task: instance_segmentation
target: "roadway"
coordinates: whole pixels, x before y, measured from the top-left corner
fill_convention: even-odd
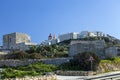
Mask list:
[[[58,80],[120,80],[120,71],[115,71],[117,72],[110,72],[102,74],[91,76],[65,76],[57,75]]]

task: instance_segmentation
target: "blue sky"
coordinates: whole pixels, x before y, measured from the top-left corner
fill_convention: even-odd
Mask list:
[[[107,33],[116,37],[120,38],[120,0],[0,0],[0,45],[2,45],[2,35],[9,33],[16,32],[20,32],[29,34],[31,36],[32,42],[40,43],[43,40],[47,39],[48,35],[51,33],[56,35],[71,32],[80,32],[85,30],[92,31],[101,31]]]

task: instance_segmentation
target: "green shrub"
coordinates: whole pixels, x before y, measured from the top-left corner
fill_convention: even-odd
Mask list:
[[[30,64],[32,65],[25,66],[14,68],[5,68],[2,73],[4,76],[4,77],[9,78],[19,77],[30,76],[42,75],[43,74],[46,72],[51,72],[56,70],[57,68],[57,66],[51,65],[40,63],[36,63],[34,64]]]
[[[4,57],[4,59],[24,59],[29,57],[29,54],[23,51],[17,51],[19,52],[15,52],[8,54],[7,53]]]
[[[30,59],[40,59],[44,57],[40,54],[38,53],[31,53],[29,56]]]
[[[91,70],[91,61],[90,63],[89,59],[91,55],[94,59],[92,65],[92,70],[97,70],[97,68],[99,64],[100,60],[98,56],[94,53],[90,52],[82,52],[84,53],[80,53],[74,56],[73,59],[71,59],[69,63],[65,63],[60,66],[59,68],[62,68],[64,70],[81,70],[86,71]]]

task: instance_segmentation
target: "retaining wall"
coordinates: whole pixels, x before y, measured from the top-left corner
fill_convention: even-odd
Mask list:
[[[11,67],[23,66],[28,65],[33,63],[42,62],[48,64],[59,65],[66,62],[70,62],[68,61],[72,58],[56,58],[52,59],[36,59],[22,60],[0,60],[0,67],[3,67],[4,66],[8,67],[13,66]]]
[[[60,71],[62,70],[54,72],[58,75],[71,76],[90,76],[94,74],[94,72],[92,71]]]

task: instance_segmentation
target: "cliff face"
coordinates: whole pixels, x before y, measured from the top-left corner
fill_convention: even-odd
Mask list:
[[[120,60],[114,60],[112,61],[108,60],[105,60],[101,61],[98,67],[98,71],[97,69],[96,73],[103,73],[113,71],[119,71],[120,69]]]

